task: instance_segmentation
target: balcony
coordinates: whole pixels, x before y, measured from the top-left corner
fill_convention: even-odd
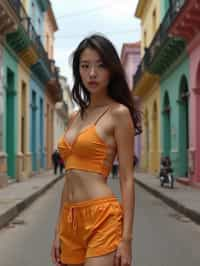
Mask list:
[[[10,32],[16,31],[18,22],[14,15],[16,15],[15,14],[12,8],[10,8],[10,5],[9,5],[7,0],[1,0],[0,3],[0,36],[5,36]]]
[[[17,30],[7,35],[7,42],[12,49],[21,57],[28,66],[32,66],[31,68],[41,81],[45,82],[51,78],[51,65],[46,52],[39,37],[36,32],[20,0],[8,0],[17,17],[18,17],[19,23]]]
[[[145,94],[147,92],[148,88],[153,86],[154,82],[158,81],[159,79],[160,78],[156,75],[150,73],[150,71],[148,71],[149,67],[149,58],[150,54],[149,53],[149,48],[145,49],[145,53],[143,58],[139,66],[138,67],[136,72],[134,76],[133,77],[133,85],[134,91],[133,89],[134,96],[141,96]]]
[[[184,51],[185,47],[185,43],[183,39],[178,37],[170,37],[169,32],[170,29],[177,17],[180,11],[184,6],[186,0],[172,0],[171,6],[169,8],[152,41],[149,47],[150,48],[146,48],[145,54],[141,62],[133,79],[134,85],[138,89],[138,83],[140,87],[148,78],[148,83],[149,85],[154,82],[154,77],[160,76],[170,67],[180,54]]]
[[[150,72],[155,74],[162,75],[174,62],[181,54],[185,48],[185,43],[183,39],[181,38],[174,38],[169,36],[168,32],[172,24],[178,13],[177,14],[178,10],[179,9],[173,10],[170,6],[156,34],[155,35],[154,39],[153,39],[149,48],[149,54],[148,58],[149,70]],[[176,1],[179,2],[181,1]]]
[[[23,59],[25,63],[29,66],[37,62],[39,55],[38,57],[37,50],[37,39],[38,37],[30,21],[30,19],[27,14],[23,6],[19,0],[8,0],[10,4],[10,5],[18,18],[18,26],[16,30],[11,33],[7,34],[7,39],[6,37],[7,42],[12,49]]]
[[[200,31],[200,0],[182,0],[177,1],[173,0],[171,4],[171,11],[177,14],[176,18],[175,18],[172,26],[169,31],[171,35],[180,37],[184,38],[187,42],[190,42],[192,38],[196,35],[196,33]]]
[[[47,89],[49,93],[56,103],[57,102],[62,100],[62,89],[60,85],[59,78],[59,68],[55,66],[55,62],[54,60],[50,60],[51,64],[51,77],[47,84]]]
[[[50,79],[52,74],[51,71],[51,63],[49,59],[48,60],[48,55],[43,46],[39,36],[37,36],[37,50],[39,57],[39,59],[36,64],[32,65],[31,69],[37,76],[40,80],[40,81],[45,83]]]

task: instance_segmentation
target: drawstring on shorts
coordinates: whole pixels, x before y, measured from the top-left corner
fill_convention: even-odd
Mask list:
[[[74,231],[77,231],[78,225],[77,217],[76,212],[76,211],[75,207],[71,206],[70,208],[69,206],[68,215],[68,222],[71,223],[72,223],[72,227]]]

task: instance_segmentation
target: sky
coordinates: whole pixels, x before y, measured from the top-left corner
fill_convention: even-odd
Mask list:
[[[57,22],[59,28],[55,35],[55,41],[54,54],[56,63],[60,68],[60,74],[66,76],[70,85],[72,84],[72,77],[69,57],[73,51],[78,45],[81,40],[93,33],[101,33],[111,40],[116,48],[120,56],[122,45],[123,43],[136,42],[140,39],[140,21],[134,17],[135,11],[138,1],[139,0],[51,0],[54,12]]]

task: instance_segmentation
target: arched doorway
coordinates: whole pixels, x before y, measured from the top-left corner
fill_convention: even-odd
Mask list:
[[[15,130],[13,127],[15,123],[15,95],[15,73],[9,68],[7,68],[7,74],[6,72],[7,78],[6,101],[6,144],[7,162],[7,169],[8,174],[11,178],[15,178],[16,162],[15,155],[16,157],[15,150]]]
[[[163,155],[166,156],[170,156],[171,146],[171,127],[170,110],[170,105],[169,96],[167,92],[166,91],[164,98],[163,118]]]
[[[159,167],[158,149],[158,115],[157,104],[155,101],[153,105],[152,116],[152,151],[153,151],[152,155],[153,159],[152,157],[153,162],[152,169],[155,172],[157,172]]]
[[[188,99],[189,93],[187,79],[184,75],[181,79],[180,87],[179,92],[179,100],[178,98],[179,106],[179,158],[181,158],[179,162],[179,175],[184,177],[188,176],[188,159],[189,139],[189,119],[188,121],[189,109]]]
[[[31,140],[32,148],[31,146],[32,156],[32,169],[33,171],[37,171],[37,151],[36,140],[37,126],[37,122],[36,120],[37,116],[37,112],[36,93],[35,91],[32,91],[32,104],[31,121],[32,125]]]

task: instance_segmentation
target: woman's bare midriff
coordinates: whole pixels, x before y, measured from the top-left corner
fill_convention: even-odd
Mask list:
[[[78,170],[74,169],[71,169],[66,171],[65,178],[64,191],[63,198],[64,202],[79,202],[92,199],[109,196],[112,196],[113,194],[112,190],[110,188],[107,183],[107,179],[102,175],[100,174],[87,171]]]

